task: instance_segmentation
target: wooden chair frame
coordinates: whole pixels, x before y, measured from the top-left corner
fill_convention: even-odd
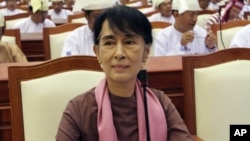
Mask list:
[[[159,21],[153,21],[155,22],[150,22],[153,29],[154,28],[165,28],[173,24],[171,24],[171,23]]]
[[[250,21],[244,20],[238,20],[236,21],[230,21],[226,23],[220,24],[222,25],[218,24],[213,24],[211,27],[211,29],[213,33],[216,37],[217,41],[217,45],[220,51],[220,49],[223,49],[220,47],[220,43],[218,42],[222,42],[221,39],[222,37],[219,36],[219,38],[217,32],[221,30],[222,31],[222,35],[223,37],[223,30],[226,30],[231,28],[242,27],[247,25],[250,24]],[[226,46],[224,47],[223,45],[223,48],[228,48],[230,46]],[[225,33],[224,35],[226,35]]]
[[[5,16],[4,19],[5,17],[5,21],[18,19],[21,18],[29,17],[30,15],[30,13],[22,13],[18,14],[10,16]]]
[[[68,23],[71,23],[74,19],[83,18],[85,17],[85,15],[82,11],[81,13],[70,15],[68,15]]]
[[[6,36],[11,36],[15,37],[16,43],[17,46],[22,49],[21,39],[20,30],[18,29],[5,29],[4,34]]]
[[[247,26],[245,25],[250,24],[250,21],[244,20],[239,20],[235,21],[230,21],[226,23],[221,24],[221,28],[220,29],[220,24],[213,24],[211,27],[211,29],[215,36],[217,37],[217,31],[231,28],[239,26]]]
[[[78,23],[66,23],[68,24],[64,24],[56,27],[48,27],[43,29],[43,38],[44,42],[43,40],[44,52],[45,60],[47,60],[51,59],[50,42],[50,35],[55,34],[57,34],[65,32],[72,31],[77,28],[83,25],[84,24]]]
[[[183,70],[183,78],[184,98],[184,116],[185,122],[191,134],[197,134],[196,125],[196,117],[195,102],[195,98],[194,77],[194,69],[197,68],[207,67],[236,60],[242,60],[242,59],[246,60],[250,60],[250,49],[246,48],[231,48],[227,49],[221,50],[211,54],[206,55],[190,56],[183,56],[182,60]]]
[[[98,71],[102,72],[102,69],[101,69],[96,57],[90,56],[70,56],[68,57],[64,57],[48,61],[40,64],[29,66],[13,66],[9,67],[8,72],[9,76],[10,98],[11,113],[12,131],[12,139],[15,141],[25,141],[24,132],[23,114],[22,107],[21,81],[39,78],[42,77],[59,73],[67,71],[78,70],[89,70]]]

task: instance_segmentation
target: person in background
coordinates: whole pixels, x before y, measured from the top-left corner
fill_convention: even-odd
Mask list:
[[[205,54],[216,51],[216,39],[214,35],[211,30],[207,31],[201,27],[200,27],[196,25],[198,12],[202,9],[200,8],[197,0],[173,0],[173,5],[178,5],[173,7],[178,8],[178,12],[174,12],[175,19],[175,23],[172,25],[167,27],[159,32],[156,37],[155,40],[154,47],[155,45],[155,56],[160,56],[183,55]]]
[[[231,41],[230,46],[232,48],[239,47],[250,48],[250,24],[246,25],[246,26],[242,28],[238,31],[236,33]]]
[[[206,29],[210,29],[213,24],[225,23],[229,21],[236,20],[240,20],[243,18],[239,17],[239,14],[244,5],[242,0],[232,0],[228,2],[225,8],[226,9],[220,10],[216,13],[211,15],[211,16],[208,20],[205,26]]]
[[[0,15],[0,41],[1,39],[0,43],[0,63],[6,63],[23,62],[27,62],[27,58],[26,57],[19,47],[15,44],[9,43],[10,42],[5,42],[1,40],[2,36],[4,32],[4,17],[1,12]]]
[[[217,11],[219,8],[219,4],[220,0],[211,0],[208,7],[209,10],[213,10]]]
[[[48,10],[48,15],[52,16],[51,17],[51,19],[68,19],[68,15],[73,15],[73,12],[69,10],[65,9],[63,9],[63,6],[64,0],[52,0],[52,6],[53,8]]]
[[[250,13],[250,0],[245,0],[244,5],[239,15],[240,17],[244,18],[244,13],[246,12]]]
[[[48,5],[48,1],[46,0],[31,0],[30,5],[30,16],[27,18],[17,23],[13,26],[13,29],[20,29],[20,32],[23,33],[42,32],[44,27],[55,27],[55,24],[50,20],[45,17],[47,17]]]
[[[134,8],[121,5],[117,5],[104,11],[96,20],[93,28],[94,34],[94,50],[98,60],[106,76],[96,87],[70,100],[64,112],[57,131],[56,141],[132,141],[146,141],[147,133],[146,125],[145,108],[143,100],[144,95],[141,86],[141,82],[137,79],[137,75],[147,62],[152,42],[151,25],[146,16]],[[193,141],[193,139],[174,105],[169,98],[164,92],[146,87],[148,111],[149,134],[151,141]]]
[[[71,9],[73,9],[74,3],[75,5],[75,0],[65,0],[63,7]]]
[[[95,20],[103,11],[105,9],[114,5],[116,1],[112,0],[105,0],[107,1],[101,0],[82,0],[82,6],[84,13],[85,13],[88,24],[80,27],[71,32],[65,40],[64,43],[62,51],[61,56],[78,55],[88,55],[95,56],[95,54],[92,47],[93,47],[94,44],[92,38],[93,40],[93,25]]]
[[[207,10],[210,2],[210,0],[199,0],[199,4],[201,9],[203,10]]]
[[[17,9],[17,2],[19,1],[15,0],[5,0],[6,2],[6,8],[1,9],[0,12],[5,16],[10,16],[22,13],[26,13],[28,12],[20,9]]]
[[[157,11],[158,11],[160,12],[152,15],[153,16],[148,17],[149,21],[160,21],[167,22],[173,24],[175,21],[175,19],[173,15],[172,14],[172,0],[154,0],[153,3],[153,5]]]
[[[5,7],[6,5],[6,1],[4,0],[0,0],[0,7]]]

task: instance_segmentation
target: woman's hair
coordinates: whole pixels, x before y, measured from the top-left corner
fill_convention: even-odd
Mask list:
[[[121,5],[117,5],[112,7],[105,10],[96,20],[94,24],[93,30],[94,32],[94,42],[97,46],[99,43],[99,35],[101,31],[104,21],[107,20],[109,24],[110,29],[115,33],[120,32],[126,33],[130,33],[132,32],[138,35],[142,36],[146,44],[151,44],[153,39],[152,36],[152,30],[150,22],[148,20],[145,15],[136,9],[134,8]]]

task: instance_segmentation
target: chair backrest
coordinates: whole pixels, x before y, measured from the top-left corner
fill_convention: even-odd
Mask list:
[[[250,83],[250,49],[246,48],[230,48],[228,49],[224,49],[208,55],[194,56],[184,56],[182,60],[183,62],[183,74],[184,96],[184,116],[185,122],[191,134],[195,134],[207,141],[228,141],[230,136],[230,124],[250,124],[250,119],[249,117],[250,113],[249,109],[250,105],[249,101],[250,97],[249,93],[250,89],[249,85]]]
[[[22,48],[21,42],[20,31],[19,29],[6,29],[4,32],[4,34],[1,39],[1,41],[9,42],[15,44],[20,48]]]
[[[153,41],[154,39],[155,41],[156,35],[157,37],[158,32],[167,27],[173,24],[170,24],[172,23],[157,21],[153,21],[155,22],[151,22],[152,30]],[[154,56],[154,40],[150,50],[150,56]]]
[[[204,28],[208,20],[211,16],[213,14],[200,14],[197,16],[197,20],[196,25],[197,25]]]
[[[9,76],[10,98],[11,111],[12,133],[12,139],[15,141],[54,141],[61,117],[66,106],[70,99],[98,85],[99,81],[105,77],[105,75],[102,71],[96,57],[86,56],[70,56],[48,61],[40,64],[29,66],[19,66],[9,67],[8,72]]]
[[[225,46],[225,48],[228,48],[233,37],[237,31],[248,24],[250,24],[250,21],[244,20],[238,20],[236,21],[232,21],[219,25],[221,24],[215,24],[211,26],[211,29],[216,36],[217,40],[217,45],[219,50],[224,49],[223,42]]]
[[[43,41],[45,60],[54,59],[60,57],[61,57],[62,48],[64,43],[65,38],[67,37],[70,32],[79,27],[83,25],[84,24],[78,23],[67,23],[62,25],[54,27],[49,27],[43,28]]]
[[[5,27],[6,29],[10,29],[18,22],[28,17],[29,17],[30,14],[28,13],[22,13],[18,14],[10,16],[5,16]]]
[[[81,13],[70,15],[68,15],[68,23],[78,23],[87,24],[88,23],[86,18],[84,14],[84,13],[81,12]]]

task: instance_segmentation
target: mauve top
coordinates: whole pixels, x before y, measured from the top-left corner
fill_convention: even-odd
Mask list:
[[[63,114],[58,130],[56,137],[56,141],[98,141],[97,120],[97,104],[95,99],[95,95],[94,88],[89,91],[74,98],[69,102]],[[119,141],[138,141],[138,134],[137,115],[136,98],[134,94],[132,97],[121,97],[110,95],[110,99],[112,107],[113,118],[116,131],[117,135]],[[168,128],[168,141],[193,141],[193,139],[180,116],[174,105],[171,101],[162,91],[151,89],[158,98],[165,112],[166,119]]]

